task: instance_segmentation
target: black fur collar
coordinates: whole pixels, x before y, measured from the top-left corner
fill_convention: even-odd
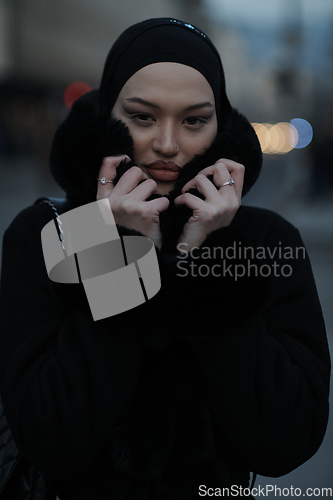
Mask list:
[[[245,117],[235,110],[223,121],[223,126],[210,148],[203,154],[197,156],[182,168],[174,189],[169,195],[170,204],[167,210],[160,215],[160,221],[163,243],[159,256],[162,281],[162,291],[146,303],[119,316],[123,326],[122,331],[132,331],[132,327],[126,328],[126,321],[131,321],[135,324],[140,324],[141,318],[146,316],[152,318],[141,334],[144,345],[154,349],[164,348],[170,341],[173,335],[199,339],[210,335],[206,327],[206,315],[200,324],[197,314],[193,319],[194,323],[190,325],[188,316],[182,312],[191,310],[196,302],[196,296],[199,292],[203,311],[211,317],[216,304],[214,297],[217,281],[213,277],[202,280],[176,280],[170,269],[174,269],[177,261],[176,248],[182,229],[192,212],[185,206],[176,208],[173,201],[180,193],[183,186],[200,171],[220,158],[230,158],[245,165],[245,185],[243,193],[247,192],[256,180],[260,172],[262,161],[262,155],[257,137],[252,127]],[[67,118],[56,132],[51,151],[51,169],[56,180],[76,206],[96,200],[97,177],[102,160],[105,156],[127,153],[131,158],[133,151],[133,143],[126,126],[122,122],[98,113],[97,91],[92,91],[75,102]],[[225,279],[218,282],[226,288],[220,290],[226,304],[232,309],[235,295],[243,297],[242,313],[237,311],[237,318],[245,317],[249,312],[260,309],[270,296],[271,285],[270,280],[262,278],[259,286],[259,278],[237,280]],[[232,231],[226,232],[224,227],[223,232],[223,241],[227,248],[240,239],[240,235]],[[169,316],[170,326],[160,324],[165,310],[173,311]],[[211,241],[204,244],[213,245],[215,240],[220,246],[222,235],[222,234],[211,234]],[[122,164],[117,169],[117,182],[126,169],[133,164]],[[121,235],[137,233],[121,227]],[[165,304],[172,300],[170,308],[165,309]],[[181,310],[181,314],[177,314],[178,303]],[[230,315],[233,322],[235,317]],[[160,325],[156,330],[156,324]]]
[[[121,154],[127,154],[133,158],[133,142],[126,127],[121,121],[111,118],[107,115],[99,112],[98,103],[98,90],[93,90],[76,101],[73,106],[68,116],[56,131],[50,153],[50,164],[52,173],[56,181],[64,190],[69,198],[74,199],[81,204],[96,200],[96,193],[97,179],[100,166],[104,157]],[[247,193],[258,177],[262,166],[262,155],[259,142],[253,128],[246,118],[235,109],[224,119],[221,129],[213,143],[204,154],[198,155],[183,167],[173,192],[169,194],[172,201],[179,193],[184,184],[204,168],[215,163],[220,158],[228,158],[243,164],[245,168],[245,177],[243,195]],[[120,176],[126,168],[119,169]]]

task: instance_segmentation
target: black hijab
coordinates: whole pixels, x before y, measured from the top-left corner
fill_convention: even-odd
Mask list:
[[[214,93],[218,123],[221,124],[221,119],[230,112],[231,106],[227,97],[225,87],[225,79],[222,64],[218,51],[207,35],[193,25],[178,20],[167,18],[158,18],[144,21],[130,27],[121,34],[110,50],[105,64],[99,91],[100,97],[100,104],[102,111],[107,112],[111,111],[122,88],[129,78],[141,68],[154,63],[163,62],[174,62],[190,66],[202,73],[209,83]]]
[[[52,173],[56,181],[65,191],[69,198],[77,199],[79,204],[92,202],[96,199],[97,179],[99,170],[104,157],[125,154],[133,158],[133,141],[125,124],[111,116],[111,111],[120,91],[128,79],[143,66],[159,62],[176,62],[190,66],[202,73],[209,83],[214,92],[219,129],[216,137],[212,144],[203,155],[198,155],[182,168],[174,190],[176,195],[184,184],[205,167],[214,164],[218,158],[228,158],[245,165],[245,174],[243,194],[247,192],[256,180],[260,172],[262,161],[262,155],[259,142],[253,128],[246,118],[231,106],[226,95],[224,74],[219,53],[208,37],[199,29],[189,24],[171,18],[160,18],[147,20],[134,25],[123,32],[111,48],[106,61],[100,87],[84,95],[74,103],[68,116],[58,129],[54,137],[50,154],[50,164]],[[119,177],[123,171],[120,166],[117,170]],[[131,167],[131,162],[126,167]]]

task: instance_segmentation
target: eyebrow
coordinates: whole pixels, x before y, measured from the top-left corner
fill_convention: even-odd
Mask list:
[[[198,109],[206,107],[214,107],[212,103],[208,102],[201,102],[203,103],[194,104],[189,106],[185,109],[186,111],[189,110]]]
[[[139,97],[134,97],[130,98],[127,98],[126,101],[143,104],[154,108],[161,109],[159,108],[161,107],[156,104],[146,100]],[[191,105],[185,108],[184,111],[192,110],[207,107],[212,108],[210,107],[214,107],[212,103],[208,101],[196,104]]]

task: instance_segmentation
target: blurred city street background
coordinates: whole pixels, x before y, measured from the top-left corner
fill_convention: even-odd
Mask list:
[[[106,55],[113,42],[124,29],[134,23],[151,17],[170,16],[199,26],[210,36],[220,51],[225,71],[229,99],[254,125],[264,149],[264,164],[260,179],[242,203],[269,208],[283,215],[299,229],[309,252],[327,326],[330,345],[333,345],[333,102],[333,0],[161,0],[96,0],[92,2],[85,0],[0,0],[0,228],[1,242],[3,233],[17,213],[41,196],[64,196],[49,174],[48,155],[53,135],[57,127],[66,116],[70,105],[68,95],[70,88],[78,98],[82,82],[88,88],[98,87]],[[292,473],[281,478],[257,478],[257,485],[271,484],[279,487],[310,488],[333,487],[333,423],[330,422],[324,442],[315,457]],[[289,122],[300,118],[306,130],[297,129],[297,138],[274,140],[273,125]],[[321,494],[316,498],[326,498]]]

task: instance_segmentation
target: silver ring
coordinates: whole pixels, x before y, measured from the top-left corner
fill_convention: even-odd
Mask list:
[[[112,180],[108,180],[104,177],[103,176],[100,180],[99,177],[97,180],[103,185],[108,184],[106,183],[111,183],[115,182]]]
[[[217,190],[219,190],[219,189],[228,185],[229,185],[233,186],[235,183],[235,182],[230,176],[230,179],[226,182],[217,187]]]

